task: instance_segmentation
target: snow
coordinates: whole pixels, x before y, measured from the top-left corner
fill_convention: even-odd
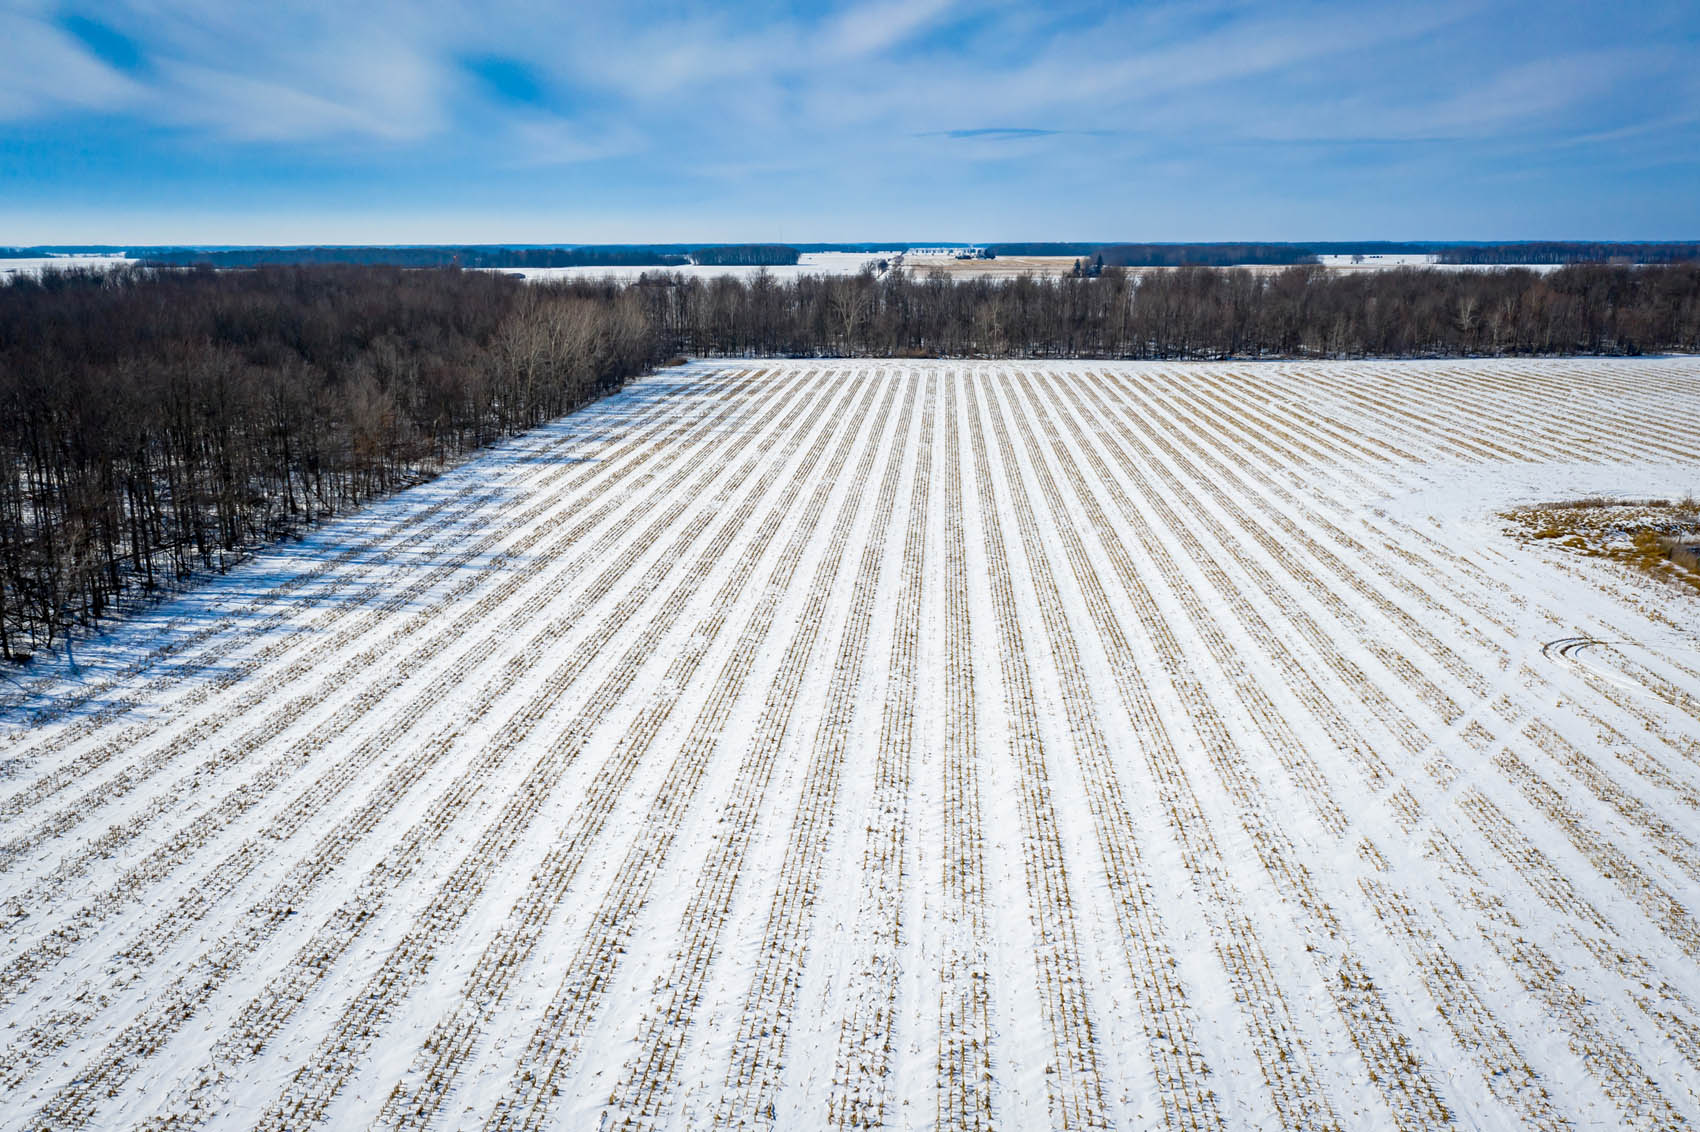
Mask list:
[[[1423,253],[1408,254],[1402,253],[1380,254],[1319,254],[1315,257],[1320,264],[1333,268],[1361,267],[1383,268],[1429,266],[1440,263],[1439,255]]]
[[[748,280],[763,270],[776,279],[788,280],[803,275],[854,275],[883,259],[889,260],[902,253],[901,249],[891,252],[852,253],[841,252],[801,253],[796,264],[765,267],[736,265],[703,265],[689,264],[677,267],[635,266],[590,266],[490,269],[535,280],[562,279],[610,279],[633,281],[645,274],[678,274],[690,278],[730,277]]]
[[[0,258],[0,281],[11,275],[35,276],[44,270],[56,270],[85,269],[101,271],[133,262],[124,253],[81,255],[68,254],[43,257]]]
[[[738,360],[673,368],[144,612],[78,648],[78,672],[49,656],[17,675],[0,731],[0,1128],[1158,1127],[1669,1127],[1700,1118],[1700,607],[1681,589],[1513,535],[1500,510],[1583,495],[1680,495],[1700,483],[1699,362],[1671,359],[1175,364]]]
[[[738,265],[628,266],[591,266],[481,269],[540,281],[554,279],[611,279],[629,283],[646,274],[666,273],[704,279],[727,277],[747,280],[764,270],[777,280],[789,280],[805,275],[855,275],[883,260],[890,262],[901,256],[903,265],[916,274],[942,269],[953,277],[1003,279],[1019,273],[1067,275],[1075,257],[1003,257],[993,260],[960,261],[952,254],[906,254],[901,247],[887,251],[801,253],[796,264],[763,267]],[[1396,255],[1366,256],[1361,264],[1348,255],[1320,255],[1317,260],[1330,269],[1348,272],[1428,265],[1439,270],[1460,271],[1503,270],[1500,265],[1442,265],[1434,255]],[[122,254],[108,255],[66,255],[43,258],[0,260],[0,278],[13,274],[37,274],[44,269],[90,268],[99,270],[134,262]],[[1527,270],[1543,273],[1556,270],[1556,265],[1530,265]],[[1280,268],[1257,268],[1266,272]]]
[[[1424,267],[1445,271],[1462,272],[1497,271],[1504,270],[1511,265],[1489,264],[1444,264],[1439,255],[1426,253],[1358,254],[1317,254],[1316,259],[1323,266],[1336,271],[1355,272]],[[1531,264],[1515,266],[1541,275],[1558,270],[1560,264]]]

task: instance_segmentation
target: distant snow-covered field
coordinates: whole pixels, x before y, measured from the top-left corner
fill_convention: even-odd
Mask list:
[[[105,255],[66,255],[10,259],[0,258],[0,281],[12,275],[37,275],[43,270],[49,269],[62,271],[77,268],[102,270],[132,262],[122,254]]]
[[[1215,365],[740,361],[671,369],[142,614],[78,650],[81,671],[26,670],[0,723],[0,1129],[1201,1128],[1676,1128],[1700,1116],[1700,619],[1682,590],[1505,530],[1504,507],[1598,493],[1681,494],[1700,483],[1700,364],[1693,359]]]
[[[878,253],[829,253],[802,253],[797,264],[772,266],[764,268],[753,266],[687,265],[679,267],[593,267],[589,266],[571,267],[492,269],[539,280],[561,278],[615,279],[632,281],[645,274],[667,273],[696,278],[732,277],[746,279],[764,270],[776,279],[790,279],[802,275],[853,275],[882,259],[889,260],[900,252]]]
[[[1389,254],[1353,255],[1319,254],[1316,258],[1320,264],[1332,270],[1351,272],[1386,270],[1401,268],[1430,268],[1441,271],[1470,272],[1506,270],[1508,265],[1490,264],[1443,264],[1437,254]],[[1561,264],[1534,264],[1530,265],[1517,265],[1520,269],[1542,274],[1556,271]]]
[[[790,280],[802,275],[854,275],[883,260],[890,264],[902,257],[901,266],[913,275],[942,270],[951,277],[1005,279],[1020,274],[1061,276],[1071,272],[1076,257],[1058,256],[1001,257],[993,260],[958,260],[951,256],[912,256],[898,250],[868,253],[802,253],[796,264],[765,267],[732,265],[636,266],[585,266],[538,268],[489,268],[484,270],[520,276],[529,280],[570,279],[613,279],[629,283],[646,274],[666,273],[704,279],[722,277],[748,279],[765,270],[773,279]],[[1355,264],[1353,256],[1323,255],[1317,260],[1332,271],[1351,272],[1385,270],[1401,267],[1428,267],[1443,271],[1474,271],[1505,270],[1502,265],[1449,265],[1436,263],[1437,257],[1425,255],[1370,256]],[[70,256],[0,260],[0,280],[12,274],[37,274],[44,269],[92,268],[104,269],[137,261],[118,255]],[[1243,269],[1268,275],[1286,269],[1278,266],[1258,266]],[[1541,274],[1556,270],[1558,265],[1530,265],[1525,268]],[[1174,270],[1172,268],[1129,268],[1133,272]]]

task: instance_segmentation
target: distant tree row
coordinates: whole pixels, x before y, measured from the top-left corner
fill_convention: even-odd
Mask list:
[[[0,287],[0,449],[8,474],[0,477],[0,652],[13,657],[99,616],[127,592],[152,590],[197,571],[221,568],[252,548],[429,474],[462,453],[567,412],[648,366],[656,341],[636,294],[588,298],[487,273],[323,267],[232,272],[128,270],[53,274]]]
[[[801,256],[797,248],[781,245],[718,245],[693,250],[690,254],[692,261],[700,265],[727,266],[779,266],[796,264]]]
[[[1316,263],[1316,254],[1304,247],[1280,244],[1220,244],[1198,245],[1121,244],[1104,246],[1095,253],[1105,265],[1126,267],[1233,266],[1279,266]]]
[[[355,265],[405,267],[522,268],[652,266],[682,266],[688,262],[687,256],[640,246],[611,246],[572,248],[514,248],[479,246],[402,246],[334,247],[250,248],[224,250],[174,249],[151,250],[141,258],[144,263],[156,266],[204,266],[224,269],[273,266]]]
[[[1700,243],[1636,243],[1527,242],[1523,243],[1486,245],[1449,245],[1435,250],[1440,262],[1450,264],[1534,265],[1557,265],[1590,263],[1665,264],[1700,261]]]
[[[612,245],[568,247],[437,246],[342,246],[217,249],[154,249],[138,254],[142,263],[155,266],[203,266],[226,269],[271,266],[305,266],[341,264],[419,268],[438,267],[505,269],[577,267],[652,267],[683,266],[691,262],[713,265],[779,266],[798,263],[798,249],[780,245],[750,244],[746,245],[718,245],[694,248],[672,245]]]
[[[1125,249],[1117,261],[1121,266],[1229,266],[1255,264],[1290,264],[1312,262],[1318,254],[1421,254],[1435,251],[1443,245],[1423,243],[1397,243],[1382,241],[1331,242],[1252,242],[1161,243],[1093,242],[1037,242],[988,244],[986,248],[1002,255],[1090,258],[1113,249]],[[1148,260],[1144,264],[1133,261],[1142,256]],[[1249,255],[1256,258],[1236,259],[1236,255]]]
[[[1315,250],[1305,245],[1281,243],[1209,243],[1195,244],[1173,243],[1066,243],[1030,242],[1026,243],[996,243],[987,245],[986,250],[996,256],[1034,256],[1069,257],[1093,261],[1101,258],[1104,264],[1124,267],[1233,266],[1291,265],[1317,262]]]
[[[1003,256],[1050,256],[1092,259],[1101,255],[1107,265],[1136,267],[1215,266],[1277,266],[1315,263],[1320,255],[1435,255],[1442,263],[1482,265],[1555,265],[1589,263],[1665,264],[1700,261],[1700,244],[1644,242],[1613,243],[1562,241],[1466,244],[1432,242],[1326,241],[1301,243],[1004,243],[987,245],[987,250]]]

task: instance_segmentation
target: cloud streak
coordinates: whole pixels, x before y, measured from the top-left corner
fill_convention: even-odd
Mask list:
[[[1054,136],[1074,131],[1064,131],[1049,129],[1006,127],[988,127],[984,128],[954,129],[923,135],[924,136],[943,136],[960,140],[970,139],[993,140],[1017,140],[1029,138]]]
[[[63,9],[44,0],[17,0],[0,15],[0,138],[40,156],[7,183],[20,213],[63,197],[71,169],[55,181],[54,155],[84,138],[124,137],[110,161],[166,196],[206,166],[336,201],[350,185],[424,201],[434,209],[487,208],[524,189],[528,206],[596,215],[657,207],[737,225],[812,205],[817,223],[860,214],[870,200],[926,202],[914,220],[963,216],[1037,231],[1065,193],[1052,173],[1114,174],[1137,190],[1072,189],[1069,216],[1183,216],[1221,201],[1219,184],[1260,185],[1268,222],[1386,213],[1402,200],[1403,186],[1371,182],[1369,168],[1410,164],[1409,145],[1465,183],[1504,153],[1587,154],[1640,161],[1693,143],[1695,85],[1681,44],[1700,38],[1700,15],[1676,2],[1613,11],[1570,0],[1541,5],[1463,0],[1371,10],[1347,0],[1023,6],[988,0],[877,0],[778,10],[754,0],[701,9],[655,0],[556,7],[531,0],[492,0],[477,13],[448,0],[341,5],[322,0],[115,0]],[[582,169],[568,185],[516,184],[513,170]],[[1570,191],[1627,196],[1593,168]],[[940,140],[966,161],[954,170],[937,164]],[[1354,193],[1334,209],[1293,203]],[[1042,153],[1052,168],[1020,169],[1015,162]],[[1093,137],[1093,146],[1046,145],[1047,139]],[[196,193],[218,198],[219,184],[201,180]],[[1009,198],[1031,201],[1018,222]],[[1570,214],[1600,215],[1599,200]],[[1406,205],[1407,224],[1430,213]]]

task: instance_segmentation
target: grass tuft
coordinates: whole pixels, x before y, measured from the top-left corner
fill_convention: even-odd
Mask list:
[[[1550,541],[1585,556],[1611,559],[1700,594],[1700,503],[1690,494],[1679,500],[1657,499],[1621,499],[1593,496],[1522,507],[1501,513],[1529,540]]]

